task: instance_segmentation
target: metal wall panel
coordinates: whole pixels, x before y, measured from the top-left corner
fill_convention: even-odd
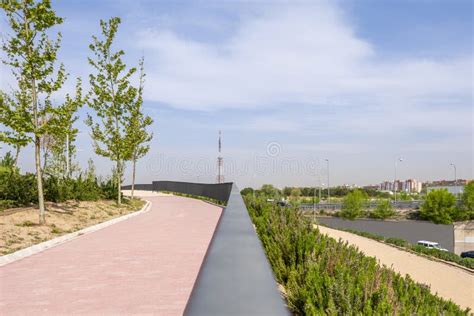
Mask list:
[[[228,201],[232,187],[232,183],[214,184],[193,183],[187,182],[165,181],[153,181],[153,191],[168,191],[207,197],[224,202]]]

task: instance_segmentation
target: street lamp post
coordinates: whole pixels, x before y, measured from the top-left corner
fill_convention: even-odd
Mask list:
[[[397,201],[397,191],[398,187],[397,178],[397,166],[398,162],[402,162],[403,160],[402,158],[398,158],[395,162],[395,171],[394,188],[394,198],[396,203]]]
[[[321,175],[319,175],[319,203],[321,203],[321,190],[322,186],[321,179]]]
[[[450,163],[451,167],[452,165],[454,169],[454,190],[456,193],[456,197],[457,195],[457,190],[456,192],[457,188],[457,174],[456,165],[454,163]]]
[[[329,160],[327,159],[325,159],[327,163],[327,182],[328,188],[327,186],[328,196],[328,205],[330,202],[330,175],[329,164]]]
[[[457,183],[457,174],[456,165],[454,163],[450,163],[451,167],[452,165],[454,169],[454,184],[456,187]]]
[[[316,200],[316,186],[314,187],[313,196],[313,220],[315,219],[316,209],[316,203],[315,198]]]

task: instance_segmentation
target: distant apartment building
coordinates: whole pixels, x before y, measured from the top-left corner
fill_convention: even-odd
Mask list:
[[[403,182],[403,191],[406,192],[413,193],[417,193],[421,192],[423,183],[414,179],[409,179]]]
[[[417,193],[421,192],[422,188],[422,182],[418,181],[414,179],[408,179],[408,180],[386,181],[382,182],[379,186],[380,191],[392,191],[411,193]]]

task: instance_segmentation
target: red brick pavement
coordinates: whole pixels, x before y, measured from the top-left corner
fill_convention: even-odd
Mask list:
[[[147,198],[153,203],[150,211],[26,258],[7,265],[0,268],[0,315],[69,315],[73,314],[100,315],[134,314],[177,315],[182,314],[221,213],[221,208],[198,200],[172,196]]]

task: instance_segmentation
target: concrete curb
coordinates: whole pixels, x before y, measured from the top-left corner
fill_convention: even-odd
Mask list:
[[[147,212],[151,209],[152,202],[146,200],[146,203],[141,210],[119,217],[91,226],[82,229],[35,245],[22,249],[10,254],[6,255],[0,257],[0,267],[22,259],[46,250],[72,240],[84,235],[91,233],[112,225]]]

